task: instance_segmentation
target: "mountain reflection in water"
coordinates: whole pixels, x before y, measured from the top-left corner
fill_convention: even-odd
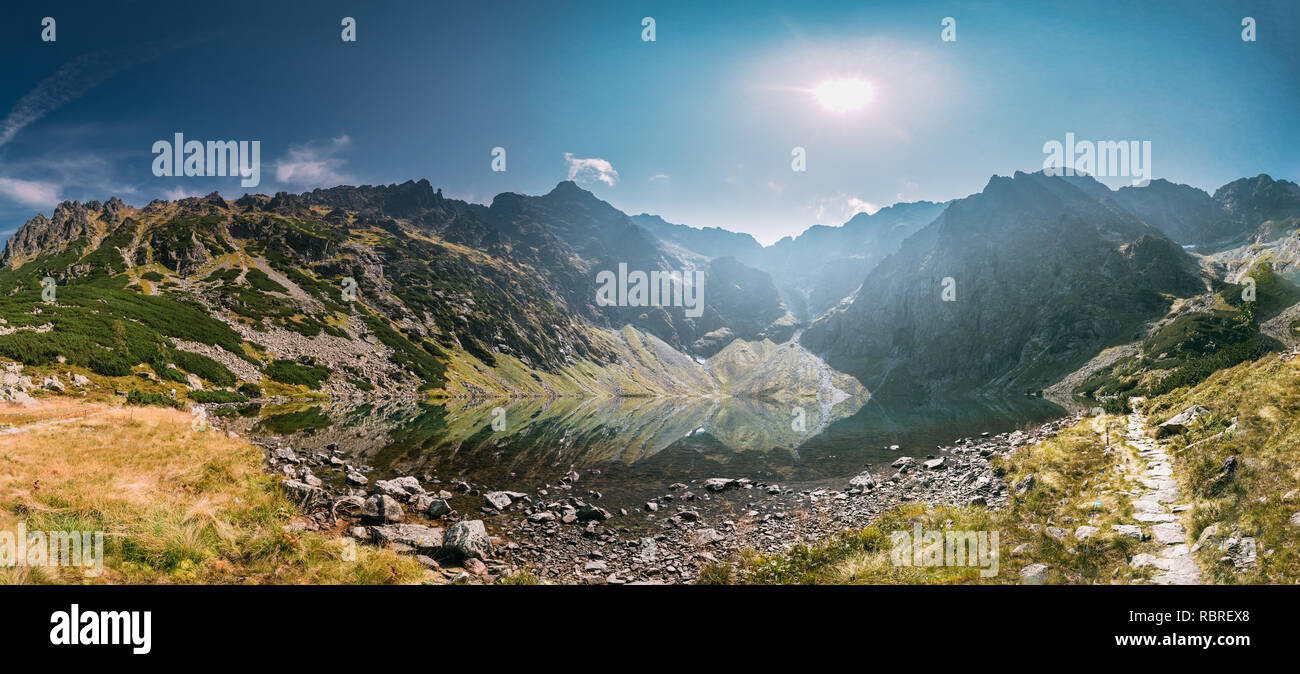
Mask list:
[[[293,404],[260,409],[255,416],[241,417],[245,433],[278,437],[298,451],[315,452],[335,443],[352,463],[373,466],[372,480],[399,474],[430,475],[445,481],[461,479],[495,488],[525,491],[553,483],[572,468],[584,473],[583,488],[601,490],[610,506],[637,506],[641,500],[664,493],[670,484],[713,477],[743,477],[785,486],[808,485],[842,487],[847,478],[871,466],[884,465],[902,455],[924,456],[962,437],[1013,430],[1067,414],[1063,408],[1041,399],[966,400],[892,406],[876,399],[852,398],[831,405],[782,403],[749,398],[631,398],[450,400],[431,405],[410,402]]]

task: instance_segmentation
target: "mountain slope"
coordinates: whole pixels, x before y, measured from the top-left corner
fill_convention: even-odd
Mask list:
[[[119,201],[60,204],[50,219],[38,215],[17,231],[4,249],[0,280],[14,291],[0,300],[0,356],[45,368],[62,362],[126,387],[166,393],[168,388],[249,384],[280,392],[437,391],[452,395],[651,395],[712,393],[716,386],[690,355],[710,356],[735,339],[787,341],[795,327],[768,275],[730,258],[700,261],[677,258],[625,215],[568,181],[540,198],[503,193],[488,208],[445,198],[424,180],[397,185],[330,188],[302,194],[250,195],[230,202],[215,194],[133,208]],[[641,270],[702,271],[705,281],[700,316],[689,316],[685,306],[643,307],[596,305],[596,272],[621,265]],[[54,278],[55,301],[42,302],[43,278]]]
[[[1205,290],[1195,261],[1156,230],[1116,206],[1104,204],[1064,179],[1017,172],[1012,178],[994,177],[981,193],[952,203],[936,220],[903,242],[902,248],[873,269],[853,298],[815,322],[804,334],[801,342],[836,368],[856,375],[878,394],[959,393],[972,390],[1035,390],[1056,380],[1105,347],[1129,339],[1148,318],[1164,314],[1172,297],[1187,297]],[[955,290],[955,301],[941,299],[946,286]]]

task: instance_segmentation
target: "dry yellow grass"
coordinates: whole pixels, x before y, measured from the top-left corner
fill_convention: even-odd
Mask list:
[[[30,531],[104,531],[104,575],[88,579],[81,569],[50,567],[0,568],[0,582],[212,583],[382,583],[419,581],[424,572],[414,561],[380,549],[356,546],[355,561],[344,561],[345,541],[313,533],[292,533],[282,530],[297,514],[276,486],[278,479],[263,471],[261,451],[246,442],[217,432],[191,430],[192,416],[175,410],[143,407],[114,408],[86,405],[97,414],[82,419],[30,428],[22,433],[0,436],[0,530],[14,532],[20,522]],[[67,407],[66,400],[45,403]]]

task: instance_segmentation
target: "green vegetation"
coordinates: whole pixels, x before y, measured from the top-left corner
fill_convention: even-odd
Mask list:
[[[141,406],[150,406],[167,407],[177,409],[184,409],[185,406],[183,402],[158,394],[143,392],[137,389],[133,389],[128,394],[126,400],[126,405]]]
[[[1148,397],[1161,395],[1195,385],[1221,369],[1257,359],[1281,346],[1277,341],[1259,332],[1259,323],[1271,317],[1300,298],[1300,289],[1274,273],[1267,264],[1262,264],[1249,274],[1256,282],[1256,299],[1249,302],[1242,300],[1244,285],[1224,284],[1217,294],[1218,306],[1207,312],[1192,312],[1179,315],[1145,340],[1139,355],[1122,360],[1113,366],[1096,372],[1076,388],[1076,393],[1097,398],[1138,395]]]
[[[424,381],[422,389],[441,387],[445,382],[446,362],[440,359],[442,352],[438,347],[427,341],[418,346],[389,326],[385,319],[367,313],[363,318],[366,325],[375,333],[379,340],[395,352],[392,358],[395,362],[409,370]]]
[[[220,363],[203,355],[180,350],[176,350],[171,353],[171,357],[176,365],[188,372],[196,375],[218,386],[233,386],[236,382],[236,377],[230,370]]]
[[[198,403],[239,403],[246,402],[250,399],[240,393],[221,390],[197,390],[188,392],[188,397],[192,400]]]
[[[1008,460],[996,460],[993,467],[1011,482],[1033,474],[1034,482],[1023,494],[1013,495],[1007,507],[997,511],[979,507],[928,507],[923,504],[904,505],[886,511],[872,525],[857,531],[841,532],[822,542],[797,545],[786,553],[768,554],[745,553],[735,571],[735,582],[759,584],[1004,584],[1020,582],[1017,570],[1033,562],[1049,565],[1048,582],[1073,584],[1122,583],[1145,578],[1148,571],[1130,569],[1127,558],[1151,545],[1116,534],[1110,525],[1128,522],[1133,506],[1117,489],[1120,476],[1113,471],[1119,452],[1107,450],[1099,424],[1109,423],[1113,437],[1121,419],[1104,416],[1086,420],[1047,442],[1017,450]],[[911,532],[918,523],[927,531],[978,531],[999,533],[999,572],[991,578],[981,577],[978,566],[895,566],[890,559],[893,531]],[[1060,527],[1071,533],[1080,523],[1095,526],[1100,531],[1087,541],[1076,541],[1069,532],[1061,540],[1048,534],[1048,527]],[[711,568],[704,582],[726,582],[725,572]]]
[[[278,487],[279,478],[264,472],[262,451],[242,440],[192,430],[190,416],[170,410],[134,409],[104,411],[81,422],[34,429],[21,435],[0,437],[0,529],[11,530],[21,521],[31,530],[79,530],[112,532],[104,537],[103,575],[87,578],[79,567],[0,567],[0,583],[213,584],[379,584],[419,582],[430,577],[417,561],[384,548],[362,545],[316,533],[284,530],[298,516],[292,502]]]
[[[319,389],[322,382],[330,377],[330,371],[326,367],[314,365],[301,365],[294,361],[280,359],[272,362],[266,369],[266,374],[274,381],[286,384],[304,386],[314,390]]]
[[[1211,413],[1194,423],[1187,433],[1170,439],[1176,477],[1194,497],[1189,542],[1194,542],[1209,525],[1217,523],[1222,536],[1253,537],[1259,560],[1255,569],[1238,570],[1225,560],[1217,545],[1207,545],[1200,554],[1200,566],[1217,583],[1292,584],[1300,577],[1300,542],[1290,518],[1300,511],[1300,394],[1300,359],[1285,361],[1277,356],[1267,356],[1255,362],[1243,363],[1215,373],[1196,386],[1146,401],[1145,407],[1155,424],[1193,405],[1204,405]],[[1221,471],[1228,458],[1235,457],[1236,471]]]

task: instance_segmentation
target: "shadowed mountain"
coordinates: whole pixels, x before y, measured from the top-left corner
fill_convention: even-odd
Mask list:
[[[1103,203],[1068,180],[1018,172],[1012,178],[993,177],[981,193],[951,203],[939,218],[904,241],[900,250],[883,261],[867,277],[853,299],[823,316],[804,333],[801,342],[836,368],[858,376],[877,395],[914,395],[996,389],[1038,389],[1067,373],[1108,345],[1130,340],[1146,320],[1164,314],[1172,297],[1189,297],[1205,290],[1195,261],[1157,230],[1113,204]]]

